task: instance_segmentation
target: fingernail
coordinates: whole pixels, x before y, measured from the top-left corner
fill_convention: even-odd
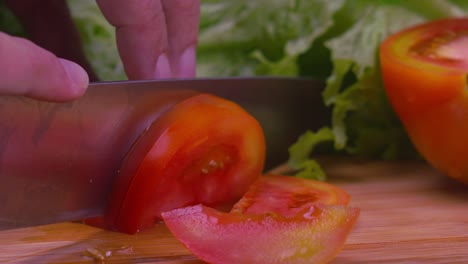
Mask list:
[[[170,78],[172,77],[172,73],[168,57],[165,53],[162,53],[158,58],[157,63],[156,61],[155,76],[157,78]]]
[[[89,78],[86,72],[82,67],[75,63],[64,59],[59,59],[68,77],[72,84],[72,96],[78,96],[82,95],[87,88],[89,83]]]
[[[188,78],[195,77],[196,73],[196,47],[194,46],[188,46],[182,53],[180,57],[178,62],[177,77],[182,78]]]

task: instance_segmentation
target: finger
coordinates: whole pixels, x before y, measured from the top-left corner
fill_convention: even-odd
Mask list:
[[[82,95],[85,91],[89,82],[87,74],[80,66],[73,62],[58,58],[50,52],[43,49],[37,46],[28,40],[8,35],[0,31],[0,94],[23,95],[40,99],[54,101],[65,101],[75,99]]]
[[[50,51],[59,57],[76,62],[86,70],[91,80],[96,81],[98,78],[84,52],[81,39],[78,31],[72,19],[66,0],[44,0],[40,1],[24,0],[5,0],[5,4],[14,14],[25,30],[27,34],[28,39],[41,47]]]
[[[136,1],[120,0],[97,0],[98,3],[104,15],[107,19],[116,29],[116,34],[119,53],[123,62],[126,74],[131,79],[142,79],[167,78],[172,76],[167,53],[168,43],[165,18],[162,5],[160,0],[140,0]]]
[[[172,71],[174,77],[194,77],[196,73],[196,48],[200,14],[200,0],[162,0],[167,28],[168,40],[169,47],[168,52],[169,59]]]

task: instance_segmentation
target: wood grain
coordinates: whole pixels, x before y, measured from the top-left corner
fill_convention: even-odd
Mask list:
[[[342,187],[352,195],[351,205],[361,208],[361,215],[345,246],[331,263],[468,263],[468,187],[459,184],[436,172],[422,162],[400,162],[362,161],[346,159],[327,158],[322,163],[332,182]],[[106,231],[76,223],[62,223],[58,224],[0,232],[0,263],[7,263],[144,263],[203,263],[193,256],[173,237],[163,224],[156,225],[153,229],[134,236]]]

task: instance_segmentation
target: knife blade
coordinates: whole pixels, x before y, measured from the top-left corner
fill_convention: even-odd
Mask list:
[[[316,129],[328,123],[330,112],[323,104],[321,94],[325,83],[312,79],[304,78],[258,77],[249,78],[234,77],[230,78],[205,78],[143,81],[124,81],[92,83],[83,97],[75,101],[66,103],[43,102],[28,98],[13,96],[0,96],[0,202],[0,230],[65,221],[76,220],[104,214],[115,171],[131,144],[152,120],[176,102],[197,92],[210,93],[236,102],[257,119],[264,130],[267,148],[266,170],[287,160],[289,147],[306,129]]]

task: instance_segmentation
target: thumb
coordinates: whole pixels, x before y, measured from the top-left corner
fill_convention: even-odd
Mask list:
[[[84,69],[75,63],[64,59],[58,58],[50,52],[41,48],[30,41],[25,39],[11,36],[4,33],[0,32],[0,94],[18,95],[22,95],[38,99],[52,101],[66,101],[75,99],[83,95],[89,83],[89,79]]]

